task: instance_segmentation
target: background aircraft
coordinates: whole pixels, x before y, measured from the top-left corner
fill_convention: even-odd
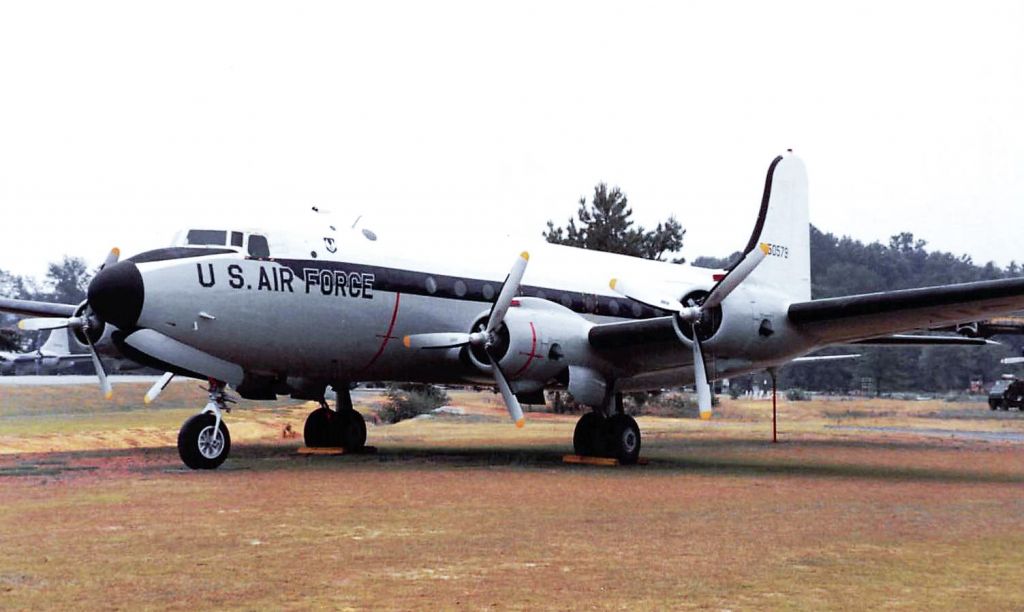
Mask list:
[[[146,396],[151,401],[175,374],[209,380],[209,403],[179,431],[178,448],[183,461],[192,468],[217,468],[229,454],[230,437],[221,417],[229,404],[228,384],[245,398],[270,399],[282,394],[322,402],[307,420],[304,433],[309,446],[339,445],[358,450],[367,438],[363,418],[352,409],[348,385],[366,380],[493,384],[501,394],[515,425],[525,423],[520,402],[542,401],[545,388],[566,388],[578,402],[594,409],[578,421],[573,442],[578,454],[613,456],[626,463],[637,461],[641,446],[640,428],[622,409],[621,393],[694,383],[702,417],[711,415],[710,380],[777,367],[825,346],[839,344],[985,344],[972,338],[905,335],[899,332],[963,324],[1024,309],[1024,277],[811,300],[807,181],[803,163],[789,152],[770,163],[757,221],[741,258],[722,275],[697,268],[547,244],[521,252],[498,240],[481,247],[431,245],[388,245],[371,232],[319,224],[301,232],[198,228],[186,231],[176,246],[141,253],[121,262],[115,249],[89,286],[88,299],[80,305],[51,305],[0,299],[0,309],[33,317],[20,322],[22,329],[70,328],[89,348],[105,394],[111,391],[95,346],[108,339],[121,355],[168,372]],[[338,408],[330,410],[323,398],[328,385],[338,391]]]
[[[4,352],[0,353],[0,366],[4,374],[53,374],[71,371],[76,364],[90,361],[90,356],[88,352],[81,352],[71,353],[68,330],[62,329],[56,329],[49,332],[46,340],[37,350],[20,353],[12,353]]]

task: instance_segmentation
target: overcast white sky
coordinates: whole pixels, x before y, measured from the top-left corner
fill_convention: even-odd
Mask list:
[[[871,241],[908,229],[938,248],[1001,264],[1024,256],[1024,3],[622,2],[351,2],[204,2],[9,2],[0,4],[0,206],[6,231],[0,232],[0,269],[42,277],[47,262],[69,252],[97,265],[112,245],[130,253],[168,244],[176,227],[233,221],[258,227],[281,215],[303,215],[313,203],[353,217],[362,213],[379,233],[395,225],[454,241],[491,232],[536,237],[550,218],[563,224],[598,180],[618,185],[628,194],[638,220],[649,225],[673,213],[687,230],[685,256],[724,255],[744,246],[754,220],[768,163],[789,146],[807,163],[811,184],[811,220],[822,229]]]

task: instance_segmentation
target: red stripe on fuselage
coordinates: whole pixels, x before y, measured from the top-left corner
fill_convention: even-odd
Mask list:
[[[543,358],[535,354],[537,339],[536,329],[531,321],[530,323],[531,333],[532,335],[530,351],[527,356],[528,358],[526,362],[519,370],[512,374],[512,378],[515,378],[526,371],[526,370],[531,364],[534,358]]]
[[[367,370],[380,358],[392,336],[392,332],[395,326],[399,309],[401,293],[395,293],[395,303],[389,326],[385,333],[381,344],[377,352],[371,359],[359,372],[361,374]]]

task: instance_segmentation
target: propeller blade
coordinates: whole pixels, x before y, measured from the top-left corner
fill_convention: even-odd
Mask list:
[[[472,342],[474,334],[454,332],[444,332],[442,333],[429,333],[406,335],[403,339],[403,344],[406,348],[415,349],[445,349],[463,346]]]
[[[519,255],[503,285],[497,298],[493,305],[486,325],[485,332],[492,333],[500,326],[514,298],[518,292],[529,258],[528,252],[524,251]]]
[[[170,372],[165,372],[151,388],[146,392],[144,399],[144,404],[149,404],[155,400],[158,396],[169,384],[174,377],[174,373]]]
[[[104,368],[91,339],[88,333],[82,334],[86,339],[93,365],[100,383],[101,389],[105,399],[110,400],[113,396],[112,386],[105,372]]]
[[[120,254],[120,248],[114,247],[107,256],[104,262],[100,268],[101,270],[105,268],[118,262]]]
[[[59,318],[29,318],[18,321],[18,328],[25,331],[37,331],[58,329],[68,327],[71,323],[71,319]]]
[[[718,305],[756,269],[759,264],[763,262],[769,251],[769,246],[765,243],[760,243],[758,247],[749,252],[719,283],[715,285],[701,307],[706,308],[712,308]]]
[[[1024,363],[1024,357],[1009,357],[1008,358],[1004,358],[999,362],[1006,365],[1008,365]]]
[[[507,380],[497,361],[489,351],[486,351],[494,376],[495,380],[511,417],[517,428],[522,428],[525,424],[525,418],[520,404],[514,393],[513,393]]]
[[[626,282],[621,279],[613,278],[609,283],[610,288],[623,296],[645,305],[652,307],[677,313],[681,313],[686,309],[679,300],[670,297],[665,295],[659,295],[659,292],[650,288]]]
[[[693,351],[695,386],[698,398],[698,406],[701,419],[706,420],[710,419],[712,414],[712,405],[711,390],[707,375],[706,368],[699,339],[697,333],[696,325],[692,326],[693,334],[693,341],[692,343]]]

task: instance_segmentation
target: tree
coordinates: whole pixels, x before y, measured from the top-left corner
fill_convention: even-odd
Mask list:
[[[656,260],[663,260],[666,254],[676,252],[682,248],[685,231],[676,219],[671,216],[649,231],[640,225],[635,226],[631,218],[632,210],[628,205],[628,200],[618,187],[609,188],[605,183],[599,183],[594,189],[592,201],[588,204],[585,197],[580,197],[577,219],[570,218],[566,227],[555,227],[553,221],[547,221],[548,230],[542,233],[547,242]],[[673,263],[683,263],[683,258],[676,258]]]
[[[86,297],[87,288],[92,275],[87,269],[84,258],[64,256],[61,262],[53,262],[49,264],[46,280],[46,285],[52,288],[46,295],[40,297],[48,301],[67,304],[77,304],[83,301]]]

